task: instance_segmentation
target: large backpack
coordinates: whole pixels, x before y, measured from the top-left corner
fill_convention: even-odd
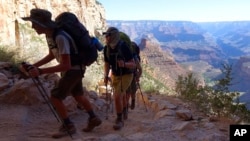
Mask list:
[[[118,47],[117,45],[118,49],[118,53],[120,56],[124,56],[121,50],[122,43],[124,43],[125,42],[128,46],[130,51],[133,56],[134,61],[135,61],[139,60],[137,55],[136,52],[135,47],[133,46],[134,44],[131,40],[129,36],[125,33],[120,31],[120,33],[119,31],[121,41],[118,42]],[[110,49],[108,46],[106,53],[107,58],[111,57],[110,56]],[[135,72],[135,69],[130,68],[129,70],[132,72]]]
[[[131,44],[132,50],[133,48],[134,57],[136,60],[137,58],[140,63],[141,59],[140,54],[140,49],[138,45],[134,42],[132,40]]]
[[[61,34],[66,35],[66,36],[70,42],[71,46],[73,46],[73,50],[72,48],[70,49],[74,51],[72,52],[71,50],[71,64],[74,65],[79,65],[84,64],[82,65],[88,66],[95,62],[96,61],[98,56],[98,51],[96,50],[102,50],[103,48],[102,44],[99,42],[97,38],[93,37],[90,36],[88,31],[85,27],[78,19],[76,15],[70,12],[63,12],[56,17],[55,22],[57,23],[58,29],[58,33],[55,34]]]
[[[125,33],[124,32],[120,32],[120,38],[122,41],[127,43],[129,47],[130,51],[133,55],[133,58],[136,64],[139,63],[140,63],[141,58],[140,57],[140,49],[139,47],[135,42],[131,41],[130,37]],[[136,73],[136,68],[135,69],[131,69],[129,70],[135,73]],[[120,54],[123,52],[119,51],[120,49],[119,47],[118,52],[120,52]]]
[[[129,47],[130,50],[132,54],[134,54],[134,50],[132,46],[132,43],[129,36],[125,33],[120,31],[119,34],[120,34],[120,38],[123,42],[127,42],[126,43]]]

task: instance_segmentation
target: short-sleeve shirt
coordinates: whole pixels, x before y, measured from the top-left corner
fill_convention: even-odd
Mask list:
[[[71,49],[70,43],[68,39],[65,35],[61,34],[57,34],[55,38],[55,40],[53,40],[53,38],[46,37],[47,43],[49,48],[52,52],[57,61],[58,62],[60,63],[61,61],[61,57],[59,57],[63,54],[69,54],[70,56],[71,52],[72,48]],[[74,65],[76,66],[72,66],[71,69],[78,70],[85,70],[86,68],[85,66],[81,66],[81,69],[79,65]],[[71,36],[69,35],[65,32],[64,34],[67,34],[67,36]]]
[[[124,68],[119,68],[117,62],[118,59],[121,59],[127,62],[133,58],[132,52],[130,51],[129,47],[125,42],[121,41],[120,40],[114,49],[110,48],[112,47],[105,46],[104,49],[104,61],[109,63],[111,66],[112,74],[117,76],[125,74],[129,74],[134,73],[130,70],[132,69]]]
[[[55,39],[55,40],[54,42],[53,38],[50,38],[46,37],[49,49],[51,49],[51,50],[57,61],[58,62],[59,62],[60,64],[61,60],[60,56],[63,54],[70,54],[70,47],[69,42],[66,38],[65,36],[58,34]]]

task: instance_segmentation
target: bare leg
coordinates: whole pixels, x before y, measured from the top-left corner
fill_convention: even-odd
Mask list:
[[[115,108],[116,106],[116,112],[118,113],[122,113],[123,109],[123,98],[122,94],[119,94],[115,93],[114,95],[115,101],[115,106],[116,104]]]
[[[56,109],[56,110],[61,117],[63,119],[69,118],[68,117],[67,111],[65,106],[66,105],[64,105],[62,100],[59,99],[52,96],[51,98],[51,102],[52,102]]]
[[[85,106],[83,107],[87,110],[85,111],[92,111],[93,110],[91,104],[88,99],[84,96],[74,96],[75,100],[83,106]]]

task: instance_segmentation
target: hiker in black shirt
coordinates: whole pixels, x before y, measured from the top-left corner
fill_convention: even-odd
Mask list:
[[[122,128],[124,124],[123,119],[123,111],[126,110],[124,105],[127,103],[126,98],[126,91],[129,86],[131,82],[133,77],[133,73],[130,68],[134,68],[135,67],[135,63],[133,59],[133,56],[130,50],[128,45],[120,39],[120,35],[118,29],[114,27],[109,27],[107,31],[103,33],[105,35],[106,39],[106,45],[104,49],[104,62],[105,60],[104,69],[104,82],[107,83],[108,81],[108,75],[111,69],[112,73],[111,78],[114,91],[115,106],[116,108],[117,118],[114,126],[112,127],[116,130],[118,130]]]

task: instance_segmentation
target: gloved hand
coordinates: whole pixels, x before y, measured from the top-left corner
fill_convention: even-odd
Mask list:
[[[27,75],[30,75],[32,77],[36,77],[40,75],[40,71],[39,68],[36,67],[32,65],[25,62],[23,62],[20,67],[21,72],[22,71],[26,71],[25,72],[29,74]]]
[[[29,71],[28,71],[31,77],[38,77],[40,75],[40,71],[39,68],[32,66]]]

